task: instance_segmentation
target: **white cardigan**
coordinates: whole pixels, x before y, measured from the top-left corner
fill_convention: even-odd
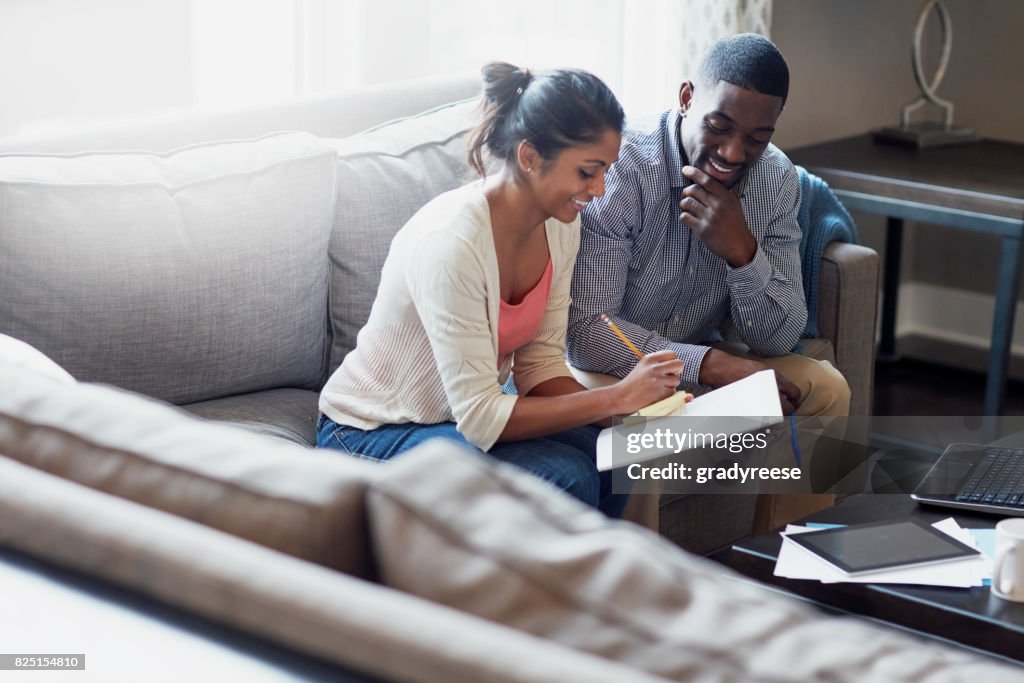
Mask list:
[[[500,386],[508,376],[508,366],[497,368],[500,285],[488,203],[479,182],[440,195],[417,212],[395,236],[382,271],[381,281],[367,324],[358,332],[357,345],[325,385],[319,400],[320,411],[339,424],[370,430],[387,423],[433,424],[452,420],[468,441],[486,452],[491,448],[506,425],[517,397],[502,393]],[[580,241],[579,217],[569,225],[552,218],[546,221],[545,229],[553,266],[552,286],[548,304],[535,340],[513,353],[515,380],[520,393],[525,394],[539,384],[557,376],[570,376],[564,357],[571,277]]]

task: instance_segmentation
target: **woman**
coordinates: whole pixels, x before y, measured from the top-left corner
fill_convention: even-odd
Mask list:
[[[593,197],[603,195],[605,171],[617,158],[624,118],[621,106],[602,81],[583,71],[561,70],[535,75],[503,62],[484,66],[484,120],[471,139],[469,162],[484,179],[436,197],[412,217],[394,238],[368,322],[358,335],[357,344],[328,382],[321,394],[317,444],[378,460],[387,460],[432,437],[448,438],[532,472],[609,515],[620,516],[626,496],[612,494],[610,473],[599,474],[595,465],[597,422],[637,410],[674,392],[683,364],[670,352],[651,354],[617,385],[587,391],[568,374],[564,353],[571,276],[579,243],[579,213]],[[486,176],[482,159],[484,148],[501,166],[496,175]],[[512,369],[518,396],[501,391]]]

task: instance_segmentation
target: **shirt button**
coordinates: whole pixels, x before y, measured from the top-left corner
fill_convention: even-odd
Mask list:
[[[732,289],[734,290],[738,289],[738,285],[737,283],[733,283],[732,285]]]
[[[747,327],[752,327],[753,324],[751,319],[749,319],[746,321]]]
[[[688,271],[691,275],[694,271],[694,268],[692,265],[688,267]]]

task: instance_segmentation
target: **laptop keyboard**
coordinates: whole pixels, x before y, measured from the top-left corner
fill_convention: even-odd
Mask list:
[[[956,501],[1020,508],[1024,509],[1024,449],[994,448],[987,448],[984,458],[975,466],[970,479],[961,487],[961,491],[955,497]]]

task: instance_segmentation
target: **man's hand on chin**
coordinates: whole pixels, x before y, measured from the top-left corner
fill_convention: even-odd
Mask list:
[[[693,183],[683,189],[683,198],[680,203],[680,223],[694,232],[698,239],[713,253],[724,260],[733,268],[739,268],[750,263],[757,251],[757,243],[749,229],[737,191],[726,187],[705,172],[693,166],[684,166],[683,175]]]
[[[701,366],[698,379],[702,385],[718,388],[739,380],[755,373],[769,368],[761,362],[736,356],[712,347],[704,357]],[[775,374],[778,386],[783,415],[791,415],[801,406],[801,392],[798,388],[776,370]]]

